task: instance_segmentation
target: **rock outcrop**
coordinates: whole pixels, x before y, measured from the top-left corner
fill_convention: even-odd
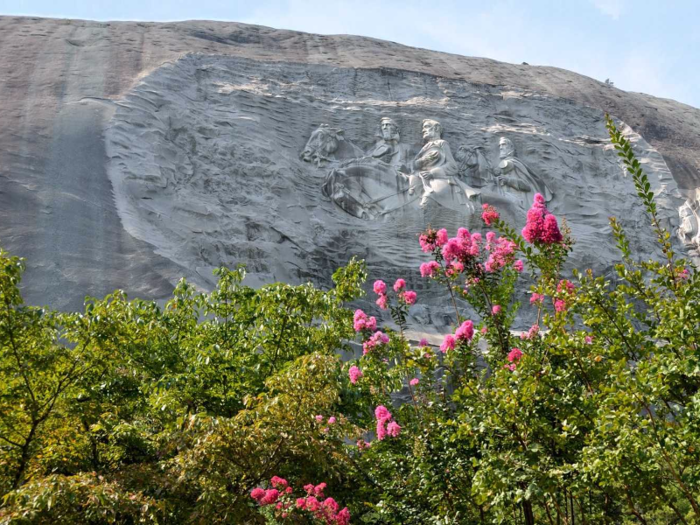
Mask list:
[[[479,202],[497,203],[517,223],[533,191],[549,192],[549,209],[567,221],[578,241],[573,264],[606,273],[615,255],[606,217],[620,216],[636,247],[645,254],[654,250],[642,211],[606,137],[603,115],[611,112],[633,142],[658,192],[660,211],[669,228],[679,229],[679,209],[700,183],[700,110],[679,103],[624,91],[561,69],[509,64],[433,52],[367,38],[313,35],[233,23],[191,22],[161,24],[92,22],[0,17],[0,107],[4,118],[0,134],[0,244],[29,260],[25,289],[30,303],[77,308],[85,295],[102,295],[118,287],[140,297],[165,297],[182,274],[204,287],[210,287],[212,267],[246,262],[252,285],[275,280],[327,282],[333,269],[356,254],[368,260],[373,277],[415,276],[421,257],[416,235],[428,224],[457,228],[477,225]],[[438,327],[450,321],[447,313],[431,305],[432,295],[415,280],[424,306],[415,310],[418,320]],[[425,138],[424,119],[439,121],[441,137]],[[391,133],[382,128],[382,117],[394,123]],[[420,160],[433,149],[442,159]]]

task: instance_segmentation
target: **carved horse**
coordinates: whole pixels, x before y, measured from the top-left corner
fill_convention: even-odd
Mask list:
[[[328,124],[321,124],[311,135],[300,155],[301,160],[313,163],[318,167],[323,167],[336,161],[349,159],[358,157],[363,155],[362,150],[350,142],[345,140],[343,130],[335,128],[331,128]]]

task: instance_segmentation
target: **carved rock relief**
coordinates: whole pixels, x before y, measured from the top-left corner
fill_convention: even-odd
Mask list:
[[[414,73],[347,69],[318,65],[262,62],[230,57],[191,55],[154,71],[122,98],[106,132],[110,174],[119,216],[130,234],[153,245],[158,253],[192,271],[194,279],[203,287],[213,286],[212,268],[246,263],[251,285],[279,280],[329,285],[332,272],[355,255],[367,260],[371,278],[407,278],[420,297],[412,312],[419,323],[437,327],[451,323],[450,312],[439,304],[439,294],[419,278],[417,270],[424,257],[416,238],[426,226],[445,227],[453,234],[458,227],[482,228],[480,203],[495,204],[516,229],[521,229],[534,192],[545,194],[551,212],[567,221],[577,242],[570,265],[606,273],[618,255],[607,223],[610,215],[619,217],[640,253],[652,254],[656,247],[648,231],[646,217],[608,139],[602,112],[554,97]],[[620,122],[650,176],[663,223],[677,229],[678,209],[684,202],[662,157],[640,136]]]

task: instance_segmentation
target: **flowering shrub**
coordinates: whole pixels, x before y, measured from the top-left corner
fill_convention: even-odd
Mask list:
[[[452,238],[446,230],[427,229],[419,238],[420,249],[431,258],[420,265],[420,276],[442,287],[454,310],[455,332],[445,335],[437,353],[423,341],[414,347],[404,337],[407,316],[398,298],[394,301],[383,291],[382,307],[391,310],[398,333],[382,328],[389,338],[381,354],[366,354],[356,363],[365,373],[360,404],[368,410],[374,405],[376,444],[357,446],[354,458],[357,476],[370,476],[375,487],[373,519],[385,523],[429,522],[434,515],[449,523],[691,523],[700,520],[700,426],[700,360],[695,336],[700,328],[700,282],[691,264],[675,256],[669,234],[660,225],[649,184],[628,143],[609,121],[611,135],[648,213],[665,261],[637,263],[618,221],[610,221],[623,260],[615,267],[619,283],[614,285],[589,271],[566,273],[566,259],[574,244],[567,227],[548,210],[543,197],[536,194],[520,234],[502,221],[496,208],[485,203],[481,220],[493,230],[478,232],[460,228]],[[529,311],[522,309],[520,317],[533,319],[531,327],[516,337],[510,327],[520,306],[515,299],[516,282],[530,287]],[[408,402],[392,409],[402,423],[399,440],[390,440],[392,392],[408,392]],[[465,319],[456,298],[465,299],[477,316]],[[480,352],[476,344],[486,339],[488,352]],[[377,337],[363,332],[364,342]]]
[[[341,510],[339,504],[331,497],[326,498],[323,493],[328,484],[322,483],[317,485],[309,484],[304,486],[305,497],[295,497],[293,489],[285,479],[275,476],[270,481],[270,485],[275,488],[265,489],[259,487],[252,490],[250,496],[262,507],[268,507],[267,514],[278,523],[296,523],[301,519],[305,519],[309,522],[327,525],[348,525],[350,521],[350,513],[347,507]]]

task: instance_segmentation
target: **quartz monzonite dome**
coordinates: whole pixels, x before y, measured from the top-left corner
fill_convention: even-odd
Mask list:
[[[543,195],[548,209],[570,227],[577,241],[570,265],[607,273],[617,254],[608,223],[610,214],[619,217],[639,254],[656,250],[643,210],[606,134],[604,115],[609,113],[633,144],[657,194],[659,213],[680,248],[697,257],[700,172],[700,110],[677,102],[625,91],[570,71],[446,54],[364,37],[316,35],[235,23],[196,21],[173,23],[96,22],[0,16],[0,245],[29,262],[23,289],[28,303],[79,309],[86,295],[100,296],[122,287],[132,296],[154,299],[165,298],[182,275],[203,288],[213,287],[212,268],[246,263],[250,285],[281,280],[329,285],[332,272],[355,255],[367,260],[371,279],[405,277],[421,299],[412,312],[419,322],[439,328],[451,321],[417,271],[424,258],[417,235],[429,225],[447,228],[452,236],[458,227],[481,228],[481,204],[493,204],[519,231],[535,193]]]

